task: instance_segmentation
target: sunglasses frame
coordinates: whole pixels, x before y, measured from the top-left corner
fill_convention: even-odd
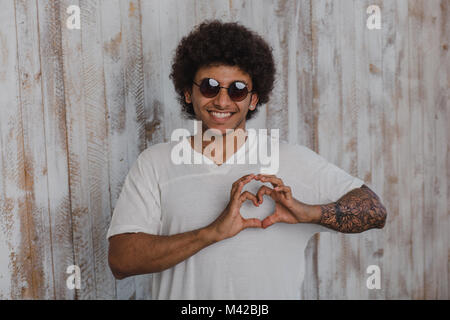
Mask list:
[[[221,86],[220,85],[220,82],[213,78],[203,78],[200,84],[198,84],[193,80],[192,79],[193,84],[197,85],[199,88],[201,94],[206,98],[210,99],[216,97],[219,93],[221,88],[227,89],[228,96],[229,96],[232,101],[236,102],[240,102],[244,100],[245,100],[249,93],[253,93],[255,91],[253,90],[248,90],[248,87],[245,83],[245,82],[237,80],[232,82],[230,86],[229,87],[225,87]],[[210,97],[205,96],[205,95],[201,90],[201,84],[206,80],[208,80],[211,79],[215,80],[219,85],[215,88],[219,88],[217,92],[214,96]],[[230,89],[232,85],[236,83],[237,82],[239,82],[244,83],[245,85],[245,88],[247,88],[247,94],[240,100],[236,100],[231,97],[230,93]]]

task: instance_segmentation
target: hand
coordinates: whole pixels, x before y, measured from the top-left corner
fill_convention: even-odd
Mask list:
[[[285,186],[282,180],[274,175],[270,175],[258,174],[254,179],[263,182],[270,182],[274,188],[270,188],[264,185],[257,192],[258,203],[261,204],[263,200],[263,195],[266,194],[270,196],[275,202],[275,209],[273,213],[262,221],[262,227],[266,228],[277,222],[281,222],[293,224],[298,223],[308,223],[314,221],[313,212],[315,206],[305,204],[297,200],[292,196],[292,192],[290,186]]]
[[[234,236],[244,229],[249,228],[261,228],[262,224],[261,220],[255,218],[245,219],[241,216],[240,209],[243,202],[247,200],[252,200],[255,206],[259,206],[256,196],[250,192],[246,191],[241,194],[244,185],[251,181],[255,176],[253,173],[240,178],[233,183],[230,194],[230,200],[227,206],[217,219],[210,225],[207,227],[213,232],[215,241],[220,241]]]

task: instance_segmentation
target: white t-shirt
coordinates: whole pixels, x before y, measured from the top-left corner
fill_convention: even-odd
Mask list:
[[[107,237],[122,233],[139,232],[160,235],[171,235],[189,231],[207,226],[217,218],[229,202],[231,184],[242,176],[252,173],[260,174],[261,164],[249,164],[249,156],[257,154],[260,140],[248,130],[249,135],[244,145],[222,165],[217,165],[206,156],[193,150],[186,136],[181,141],[174,141],[152,145],[142,152],[128,173],[114,211]],[[300,299],[305,267],[304,250],[310,237],[317,232],[332,230],[316,224],[295,224],[277,223],[266,229],[245,229],[235,236],[208,246],[173,267],[153,275],[152,299]],[[291,187],[292,193],[297,200],[309,204],[326,204],[337,200],[352,189],[361,187],[365,182],[350,175],[306,147],[279,141],[279,171],[271,173],[282,179],[285,185]],[[241,213],[244,218],[256,217],[262,220],[273,212],[275,202],[265,194],[263,202],[258,208],[250,201],[243,202]],[[204,164],[189,164],[174,164],[170,157],[174,146],[183,147],[202,159]],[[243,189],[255,194],[263,182],[252,180]],[[239,164],[243,159],[248,164]],[[271,183],[263,183],[271,188]]]

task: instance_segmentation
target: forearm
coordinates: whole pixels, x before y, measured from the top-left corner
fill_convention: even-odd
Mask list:
[[[203,228],[192,231],[168,236],[161,236],[142,233],[133,233],[121,234],[114,236],[109,239],[110,244],[109,249],[109,265],[115,277],[119,279],[134,275],[158,272],[165,270],[185,260],[199,251],[215,242],[208,228]]]
[[[369,188],[365,184],[360,188],[354,189],[346,194],[337,201],[333,203],[319,206],[320,218],[317,214],[318,223],[329,228],[346,233],[359,233],[374,228],[383,228],[387,217],[387,211],[376,194]]]

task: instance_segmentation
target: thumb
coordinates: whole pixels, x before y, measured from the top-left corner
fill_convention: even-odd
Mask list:
[[[262,222],[262,226],[264,229],[274,224],[279,221],[278,217],[274,214],[271,214],[271,215],[265,218]]]
[[[249,219],[243,219],[243,228],[261,228],[262,226],[262,221],[256,218],[251,218]]]

